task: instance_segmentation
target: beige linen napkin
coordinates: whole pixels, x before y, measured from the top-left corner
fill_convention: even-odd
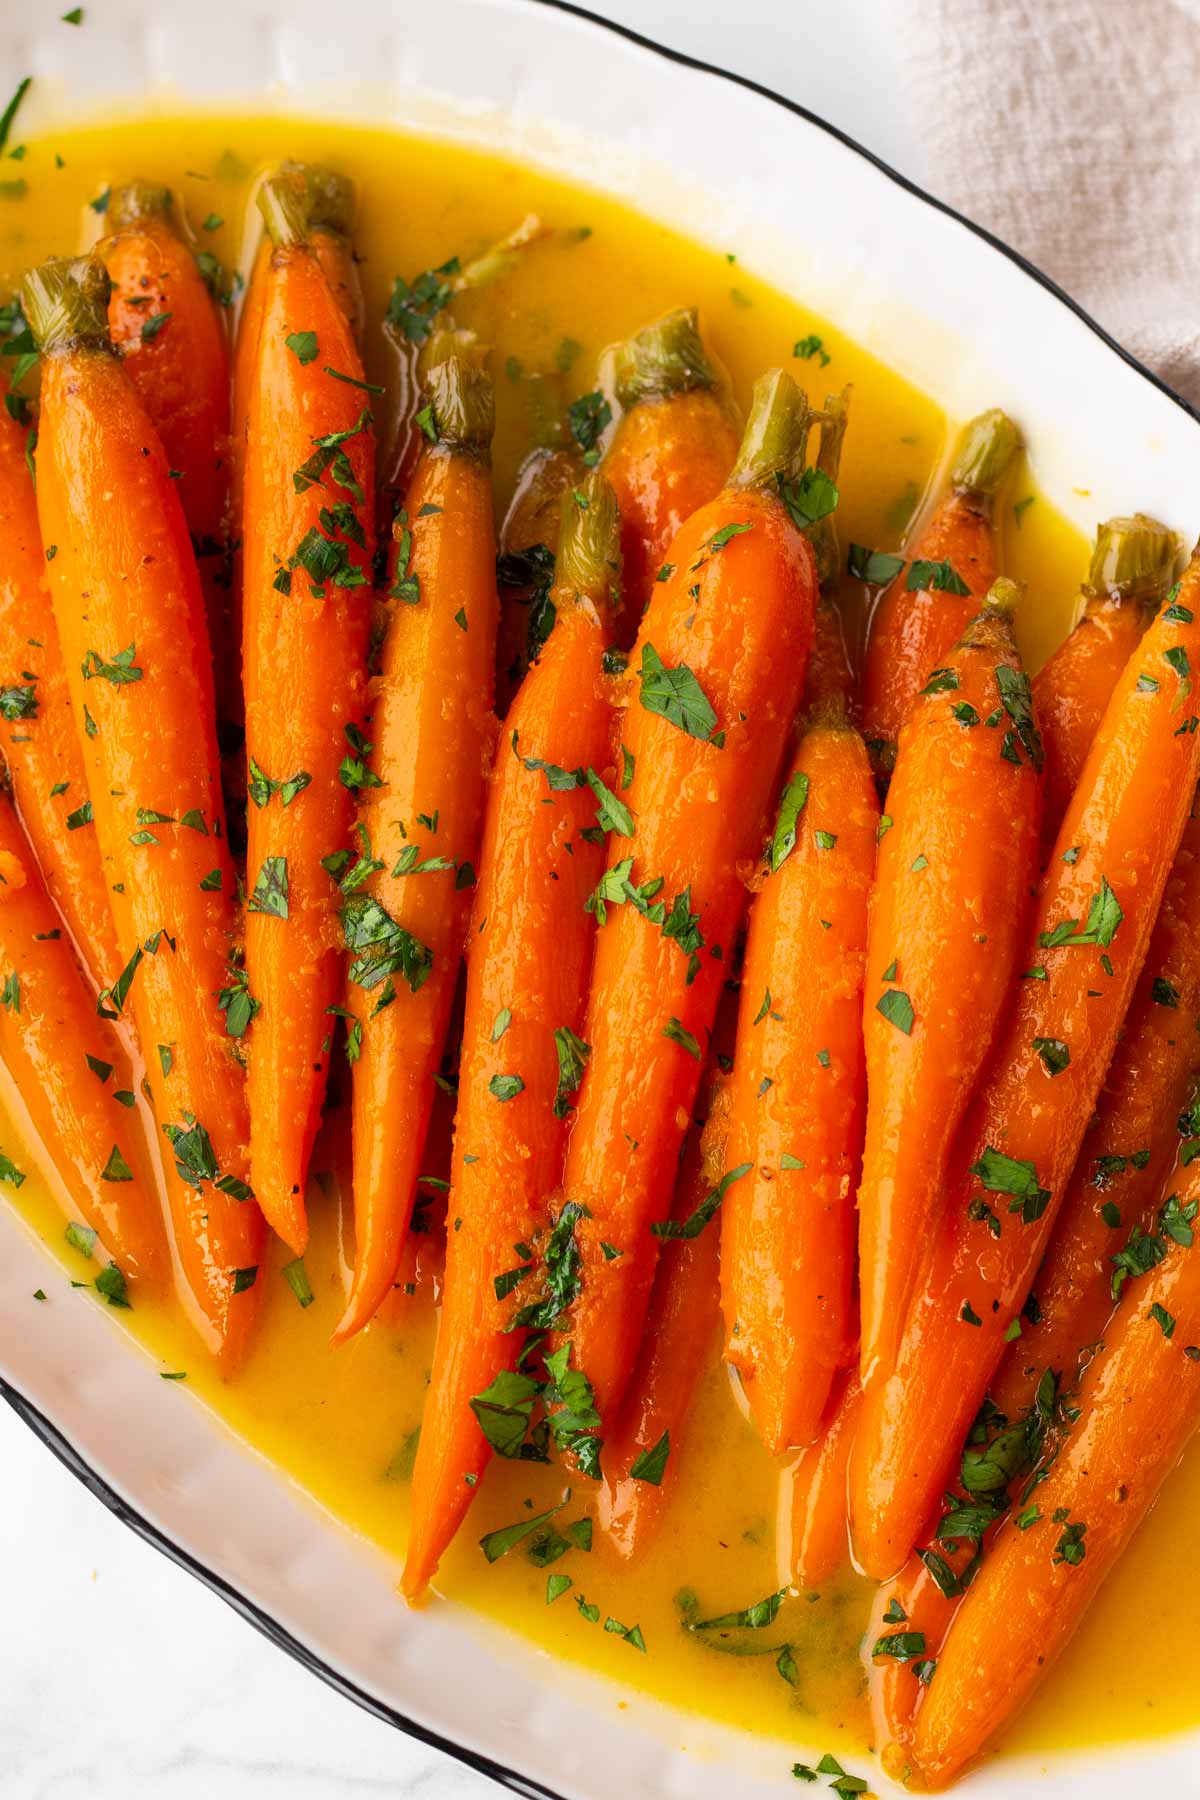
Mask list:
[[[914,131],[921,135],[934,192],[1017,248],[1084,305],[1105,328],[1194,404],[1200,405],[1200,0],[892,0],[901,51],[901,77]]]

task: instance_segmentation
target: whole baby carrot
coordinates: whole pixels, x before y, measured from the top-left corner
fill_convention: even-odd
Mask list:
[[[478,344],[468,334],[437,332],[424,347],[424,446],[393,532],[390,591],[393,603],[375,696],[372,738],[377,746],[360,816],[362,857],[343,878],[342,930],[352,956],[347,1007],[361,1022],[361,1053],[353,1069],[354,1205],[357,1248],[351,1294],[333,1341],[343,1341],[368,1323],[393,1283],[412,1212],[437,1072],[466,938],[483,814],[491,736],[497,612],[490,453],[494,398]]]
[[[248,1132],[242,1074],[218,1010],[235,922],[235,885],[222,818],[212,679],[201,588],[182,510],[161,444],[106,335],[109,280],[97,259],[48,263],[24,282],[25,311],[42,352],[41,418],[37,459],[39,520],[44,543],[58,546],[49,568],[54,605],[123,966],[106,997],[114,1015],[130,1007],[142,1047],[156,1118],[169,1144],[167,1183],[178,1255],[207,1345],[229,1368],[243,1354],[255,1316],[263,1224],[246,1182]]]
[[[1190,708],[1194,659],[1200,656],[1200,554],[1196,554],[1124,670],[1110,701],[1048,863],[1017,995],[994,1051],[988,1078],[969,1111],[947,1184],[949,1202],[907,1316],[892,1374],[869,1389],[851,1463],[850,1490],[854,1546],[864,1569],[882,1579],[900,1567],[928,1518],[1032,1283],[1141,968],[1160,900],[1191,808],[1200,744]]]
[[[97,1011],[7,796],[0,796],[0,1059],[31,1128],[57,1176],[58,1197],[94,1232],[123,1279],[157,1288],[166,1281],[169,1263],[158,1198],[134,1108],[133,1078],[127,1054],[110,1022]],[[102,1277],[118,1301],[124,1297],[122,1281],[112,1274]],[[4,1178],[20,1183],[20,1171]],[[78,1243],[91,1253],[86,1237]]]
[[[25,453],[25,432],[13,410],[0,406],[0,539],[4,546],[0,574],[0,735],[14,800],[46,884],[72,938],[78,955],[98,983],[115,978],[120,966],[106,886],[88,804],[86,780],[47,583],[47,557],[39,533],[35,492]]]
[[[328,1069],[329,1009],[342,1001],[342,965],[337,946],[338,887],[325,862],[348,837],[356,792],[365,779],[361,724],[366,708],[374,454],[371,417],[357,344],[312,244],[311,187],[296,171],[264,181],[258,197],[271,241],[247,417],[243,498],[243,668],[249,789],[247,869],[246,973],[259,1006],[248,1037],[252,1185],[270,1225],[301,1255],[307,1239],[304,1197],[308,1160],[318,1124]]]
[[[619,410],[618,422],[603,456],[604,472],[615,488],[621,510],[625,608],[617,626],[617,641],[626,645],[633,639],[673,540],[684,522],[722,490],[738,451],[738,427],[720,375],[704,345],[694,306],[670,312],[607,352],[602,362],[601,389],[611,389]]]
[[[229,627],[224,556],[229,473],[230,375],[226,326],[220,309],[182,232],[170,190],[142,180],[113,189],[105,216],[108,234],[96,248],[110,276],[109,328],[112,340],[159,436],[175,478],[205,585],[218,686],[236,687],[236,646]]]
[[[604,1445],[602,1482],[596,1507],[600,1527],[625,1562],[634,1564],[659,1529],[678,1485],[682,1453],[697,1388],[709,1365],[704,1351],[715,1342],[720,1325],[718,1233],[708,1228],[666,1242],[658,1262],[641,1349],[614,1432]],[[669,1219],[684,1226],[719,1188],[724,1169],[728,1094],[727,1079],[713,1063],[700,1099],[708,1117],[693,1119],[685,1143]],[[713,1043],[733,1042],[737,1011],[731,993],[719,1008]]]
[[[1171,582],[1178,551],[1177,537],[1155,519],[1138,513],[1130,518],[1112,518],[1099,528],[1083,593],[1084,609],[1072,632],[1042,667],[1032,685],[1046,757],[1043,839],[1050,848],[1117,680]]]
[[[767,880],[750,907],[728,1125],[727,1166],[749,1166],[723,1202],[721,1231],[721,1278],[726,1360],[738,1371],[761,1439],[772,1454],[807,1444],[817,1435],[837,1374],[853,1356],[854,1193],[860,1167],[866,1098],[861,1022],[869,898],[880,813],[865,746],[836,699],[816,702],[792,762],[768,856]]]
[[[728,1163],[750,1167],[724,1203],[721,1232],[721,1281],[727,1360],[738,1372],[763,1443],[774,1454],[809,1442],[818,1431],[838,1371],[853,1352],[853,1194],[859,1170],[866,1099],[860,1016],[869,895],[880,815],[865,749],[847,714],[843,663],[827,652],[808,669],[808,714],[767,851],[764,885],[751,904],[733,1071],[729,1082]],[[825,513],[808,528],[822,590],[813,642],[834,640],[835,609],[827,591],[836,578],[839,559],[832,513]],[[832,480],[837,476],[849,394],[831,399],[821,425],[818,467]]]
[[[889,1371],[924,1248],[941,1208],[951,1146],[993,1037],[1023,943],[1038,862],[1043,754],[1012,626],[1016,586],[1002,578],[993,584],[983,609],[919,692],[900,735],[872,900],[863,1018],[870,1099],[858,1206],[862,1328],[860,1363],[864,1386]]]
[[[619,577],[617,518],[612,490],[594,473],[566,503],[554,598],[556,629],[518,693],[497,751],[486,816],[467,987],[450,1202],[457,1228],[449,1232],[440,1327],[414,1473],[411,1532],[402,1587],[411,1598],[423,1591],[459,1525],[493,1449],[518,1455],[523,1432],[511,1433],[512,1406],[530,1408],[535,1384],[516,1370],[539,1261],[546,1263],[561,1231],[551,1224],[551,1196],[559,1182],[574,1093],[588,1051],[580,1032],[595,927],[584,905],[603,869],[604,848],[596,811],[617,831],[627,822],[622,803],[608,788],[612,713],[600,662]]]
[[[1147,1274],[1131,1277],[1105,1348],[1093,1361],[1079,1395],[1077,1421],[1022,1513],[999,1532],[952,1624],[916,1716],[912,1758],[928,1786],[945,1786],[1020,1709],[1051,1668],[1082,1619],[1094,1595],[1137,1530],[1200,1421],[1200,1265],[1193,1226],[1200,1201],[1200,1174],[1195,1167],[1178,1182],[1166,1182],[1151,1254],[1139,1259]]]
[[[1035,1284],[1034,1301],[1023,1310],[1020,1335],[1008,1346],[989,1391],[994,1402],[1009,1415],[1025,1405],[1042,1369],[1058,1369],[1068,1391],[1076,1387],[1080,1358],[1093,1352],[1112,1310],[1112,1257],[1134,1230],[1150,1231],[1153,1206],[1179,1142],[1177,1123],[1186,1118],[1200,1067],[1200,811],[1194,803],[1164,894],[1141,974]]]
[[[594,902],[600,924],[584,1037],[592,1047],[566,1163],[563,1192],[580,1208],[578,1292],[557,1337],[557,1357],[569,1342],[576,1367],[592,1385],[595,1414],[613,1423],[637,1352],[661,1237],[688,1229],[665,1222],[682,1137],[691,1113],[717,1000],[747,898],[739,870],[759,853],[781,757],[802,690],[816,590],[814,560],[802,527],[831,503],[827,482],[799,475],[810,421],[803,395],[778,371],[761,378],[741,451],[726,489],[687,521],[670,547],[671,576],[657,586],[634,651],[621,757],[632,776],[625,800],[634,817],[632,840],[615,839]],[[717,1197],[746,1171],[727,1171]]]
[[[911,559],[879,596],[872,619],[862,680],[864,734],[881,773],[890,774],[898,734],[920,690],[964,632],[996,575],[993,500],[1021,443],[1016,427],[1004,413],[995,408],[971,420],[959,437],[946,488],[930,518],[918,531],[911,546]]]
[[[790,1509],[791,1524],[790,1557],[792,1584],[809,1592],[819,1590],[849,1559],[846,1495],[847,1466],[861,1404],[861,1393],[856,1370],[848,1370],[833,1393],[827,1424],[819,1437],[802,1453],[791,1474]]]

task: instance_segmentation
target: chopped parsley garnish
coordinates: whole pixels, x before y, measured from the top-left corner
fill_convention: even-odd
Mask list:
[[[642,658],[640,672],[640,703],[645,710],[663,717],[691,737],[723,745],[723,733],[717,733],[717,715],[695,675],[685,663],[668,669],[651,644],[642,645]]]

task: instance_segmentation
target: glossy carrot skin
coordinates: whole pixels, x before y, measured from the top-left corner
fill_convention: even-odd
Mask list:
[[[635,816],[634,840],[613,840],[608,867],[632,856],[631,883],[661,882],[666,910],[684,894],[706,940],[697,964],[632,902],[612,906],[600,927],[584,1034],[592,1048],[567,1157],[563,1191],[589,1210],[580,1227],[582,1291],[559,1341],[572,1340],[574,1366],[587,1373],[602,1421],[614,1420],[638,1349],[657,1258],[658,1240],[649,1229],[666,1211],[720,990],[747,898],[739,870],[758,854],[786,737],[799,700],[811,635],[816,582],[811,548],[772,491],[731,487],[687,521],[670,548],[674,576],[657,586],[631,659],[631,674],[654,665],[692,670],[711,706],[724,746],[690,735],[631,695],[622,742],[635,761],[627,800]],[[735,524],[751,525],[713,555],[706,549],[716,532]],[[605,1241],[623,1253],[610,1260],[600,1248]]]
[[[632,1564],[644,1553],[661,1526],[680,1478],[682,1453],[689,1434],[689,1417],[699,1383],[709,1364],[704,1351],[715,1342],[720,1326],[718,1230],[714,1221],[696,1236],[664,1243],[655,1276],[641,1349],[616,1428],[604,1445],[597,1515],[600,1526],[624,1562]],[[728,1080],[714,1067],[701,1100],[708,1118],[694,1118],[686,1139],[670,1216],[681,1223],[689,1218],[721,1180],[724,1169],[728,1105]],[[653,1451],[665,1435],[669,1446],[661,1477],[656,1481],[632,1474],[639,1458]],[[721,1003],[713,1042],[733,1041],[737,1007]]]
[[[7,795],[0,795],[0,957],[8,996],[0,1010],[0,1061],[56,1174],[58,1190],[72,1218],[82,1218],[130,1282],[156,1288],[166,1283],[169,1261],[158,1198],[136,1115],[114,1096],[132,1090],[134,1081],[127,1054],[111,1024],[96,1013],[93,996],[78,966]],[[87,1063],[88,1054],[110,1070],[104,1080]]]
[[[819,1438],[805,1450],[792,1470],[790,1500],[791,1531],[790,1562],[793,1585],[805,1590],[817,1591],[847,1562],[849,1553],[846,1496],[847,1467],[861,1405],[861,1393],[856,1370],[849,1369],[832,1396],[827,1425]]]
[[[806,681],[806,701],[811,706],[818,697],[837,702],[848,718],[854,720],[856,709],[856,678],[848,654],[842,615],[837,603],[822,594],[815,611],[813,640]]]
[[[1196,779],[1200,738],[1192,725],[1190,669],[1200,665],[1200,558],[1193,557],[1173,604],[1161,610],[1118,683],[1059,834],[1035,912],[1025,968],[1044,968],[1047,979],[1023,978],[985,1083],[968,1115],[948,1186],[950,1201],[907,1318],[893,1374],[870,1390],[850,1469],[853,1536],[860,1563],[879,1579],[900,1567],[933,1509],[1003,1348],[1004,1334],[1023,1305],[1046,1244],[1142,964],[1166,880],[1186,823]],[[969,1171],[998,1152],[1024,1166],[994,1176],[1026,1185],[1014,1213],[1008,1189],[984,1189]],[[1033,1043],[1067,1046],[1071,1061],[1052,1074]],[[1052,942],[1073,928],[1085,932],[1083,942]]]
[[[1200,1365],[1190,1353],[1200,1340],[1200,1253],[1195,1244],[1168,1241],[1166,1258],[1148,1276],[1133,1281],[1123,1299],[1107,1347],[1088,1372],[1079,1400],[1080,1416],[1035,1497],[1040,1518],[1023,1532],[1011,1524],[998,1535],[942,1646],[938,1668],[917,1715],[912,1749],[923,1778],[936,1789],[946,1785],[1018,1711],[1049,1671],[1086,1612],[1090,1601],[1142,1522],[1200,1420]],[[1070,1522],[1085,1526],[1082,1561],[1064,1560],[1061,1549]],[[1176,1196],[1179,1207],[1195,1206],[1200,1194],[1195,1169],[1181,1181]]]
[[[265,231],[258,243],[237,322],[233,354],[229,438],[228,534],[232,553],[232,583],[229,595],[231,642],[242,644],[244,509],[244,481],[249,418],[273,249],[269,235]],[[310,247],[325,274],[331,293],[344,314],[355,344],[361,343],[365,319],[360,283],[346,229],[353,215],[354,199],[351,186],[333,172],[284,164],[280,173],[289,173],[307,184],[311,230]]]
[[[177,476],[181,502],[204,574],[209,559],[219,555],[224,542],[228,491],[230,416],[230,370],[225,321],[176,222],[169,192],[139,181],[112,193],[106,218],[110,233],[97,249],[113,282],[108,314],[110,334]],[[214,615],[213,604],[225,596],[209,583],[210,631],[214,644],[229,653],[222,606]]]
[[[246,965],[251,991],[261,1004],[248,1037],[252,1185],[270,1225],[301,1255],[307,1239],[304,1197],[307,1166],[324,1096],[331,1022],[328,1009],[343,999],[336,884],[320,861],[346,843],[354,810],[352,791],[342,779],[343,760],[358,755],[351,737],[366,713],[374,443],[362,389],[328,374],[328,369],[361,383],[363,367],[349,326],[310,243],[295,237],[276,246],[266,273],[258,348],[248,411],[243,510],[243,674],[251,803],[248,809]],[[307,565],[287,566],[305,542],[342,561],[342,570],[323,579]],[[350,468],[315,469],[316,440],[345,433],[339,447]],[[266,873],[281,867],[287,872],[284,911],[261,899]],[[292,798],[255,788],[255,764],[271,782],[285,783],[301,773],[310,779]],[[286,339],[305,330],[316,334],[316,354],[304,362]],[[348,520],[336,523],[330,513],[343,506]],[[308,465],[316,479],[292,477]]]
[[[1179,1145],[1177,1124],[1200,1075],[1200,819],[1194,806],[1169,877],[1139,980],[1035,1284],[1036,1318],[1023,1317],[1021,1335],[1006,1351],[990,1390],[993,1401],[1012,1417],[1029,1402],[1031,1389],[1047,1366],[1060,1371],[1065,1391],[1074,1391],[1081,1354],[1092,1352],[1112,1312],[1112,1254],[1124,1245],[1133,1225],[1148,1231],[1157,1195]]]
[[[25,433],[5,407],[0,407],[0,540],[5,548],[0,564],[0,680],[6,699],[0,737],[15,802],[51,897],[59,909],[80,958],[97,983],[114,980],[121,967],[95,832],[88,824],[69,829],[66,821],[86,804],[87,784],[47,582],[47,563],[39,531],[34,487],[25,458]]]
[[[205,1173],[186,1180],[169,1145],[163,1147],[175,1240],[196,1321],[210,1350],[230,1369],[244,1354],[255,1319],[263,1230],[258,1207],[218,1187],[209,1170],[237,1185],[246,1179],[248,1130],[242,1073],[217,1010],[235,925],[235,882],[222,817],[212,678],[201,589],[182,510],[161,444],[117,357],[103,345],[104,315],[93,303],[87,341],[43,342],[37,489],[42,541],[59,546],[50,570],[54,606],[87,773],[99,847],[110,888],[119,954],[132,973],[126,1001],[136,1025],[158,1125],[185,1134]],[[49,269],[26,283],[27,313],[38,332],[33,280],[49,285]],[[81,278],[101,301],[103,274],[93,262]],[[211,1158],[201,1156],[192,1120],[211,1144]],[[142,810],[166,813],[167,820],[147,823]]]
[[[896,741],[915,699],[934,668],[942,664],[975,615],[997,572],[992,500],[1019,442],[1015,427],[997,410],[973,421],[963,432],[948,488],[910,546],[911,559],[949,564],[969,591],[963,595],[943,588],[909,591],[909,570],[902,570],[880,595],[872,618],[862,679],[862,729],[882,772],[889,773]]]
[[[918,696],[901,733],[886,804],[891,823],[881,838],[871,914],[863,1015],[869,1102],[858,1210],[862,1323],[861,1374],[865,1386],[889,1372],[928,1238],[941,1213],[950,1150],[994,1034],[1022,950],[1039,860],[1042,751],[1035,735],[1023,746],[1004,707],[999,670],[1028,695],[1007,607],[988,604]]]
[[[910,1748],[914,1717],[924,1691],[915,1665],[927,1660],[936,1660],[962,1597],[947,1597],[920,1556],[913,1554],[895,1579],[878,1588],[863,1641],[863,1659],[867,1672],[874,1740],[880,1748],[881,1765],[887,1773],[902,1781],[911,1762]],[[902,1661],[887,1655],[874,1656],[873,1649],[881,1637],[897,1631],[920,1634],[925,1643],[921,1656]],[[933,1547],[947,1568],[960,1578],[977,1547],[965,1542],[937,1543]],[[902,1621],[895,1618],[897,1607],[903,1615]]]
[[[624,606],[615,631],[617,642],[628,646],[652,597],[657,575],[682,524],[721,491],[737,454],[739,435],[736,419],[700,339],[694,309],[685,309],[662,318],[616,351],[615,383],[621,414],[603,460],[604,472],[616,491],[621,511]]]
[[[373,769],[382,785],[366,788],[360,820],[383,867],[360,890],[419,946],[427,964],[415,983],[396,973],[394,1000],[377,1012],[382,983],[364,989],[352,979],[346,1005],[362,1019],[362,1054],[353,1071],[354,1188],[357,1250],[351,1295],[333,1340],[340,1343],[367,1324],[393,1283],[409,1224],[439,1063],[467,933],[494,727],[491,714],[498,612],[490,467],[490,383],[474,368],[487,428],[468,443],[445,441],[425,446],[406,497],[405,519],[394,526],[393,581],[415,577],[419,598],[395,603],[383,650],[372,721]],[[419,861],[441,860],[436,870],[406,873],[400,865],[416,851]],[[397,558],[412,532],[407,571]]]
[[[1034,700],[1046,755],[1043,835],[1047,848],[1052,844],[1113,689],[1169,585],[1176,554],[1176,539],[1166,528],[1142,514],[1129,519],[1112,519],[1100,528],[1084,593],[1084,610],[1071,633],[1033,679]]]
[[[611,778],[611,704],[600,662],[605,640],[601,619],[561,584],[554,591],[559,614],[554,632],[517,696],[497,751],[487,806],[470,951],[450,1203],[456,1228],[449,1231],[440,1328],[414,1474],[412,1525],[402,1589],[411,1597],[424,1590],[469,1504],[492,1450],[469,1406],[502,1370],[514,1368],[527,1333],[509,1330],[514,1313],[533,1297],[527,1277],[502,1299],[495,1296],[494,1279],[528,1261],[517,1246],[538,1247],[551,1221],[551,1196],[559,1183],[571,1116],[560,1103],[556,1029],[581,1029],[595,923],[583,906],[603,870],[604,848],[579,836],[595,823],[596,803],[590,787],[551,791],[542,770],[527,770],[523,758],[540,759],[566,769],[591,768]],[[488,1084],[505,1074],[519,1073],[525,1088],[506,1102],[496,1098]]]
[[[874,869],[879,810],[866,747],[846,718],[835,711],[818,712],[801,737],[786,793],[799,776],[807,780],[807,797],[795,825],[795,848],[766,879],[750,909],[730,1103],[727,1168],[751,1165],[722,1203],[721,1279],[726,1359],[738,1372],[762,1441],[772,1455],[811,1443],[825,1414],[835,1376],[854,1356],[854,1196],[859,1176],[866,1105],[862,1012],[869,893]]]

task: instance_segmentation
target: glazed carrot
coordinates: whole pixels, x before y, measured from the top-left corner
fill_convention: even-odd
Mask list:
[[[853,1542],[864,1569],[882,1579],[901,1565],[929,1516],[1032,1283],[1127,1009],[1192,801],[1200,744],[1190,710],[1193,659],[1200,657],[1200,559],[1197,554],[1126,667],[1106,712],[1056,842],[1035,910],[1024,973],[995,1049],[987,1080],[971,1106],[947,1184],[949,1202],[907,1317],[893,1372],[869,1391],[850,1467]]]
[[[860,1360],[864,1386],[889,1372],[924,1249],[941,1209],[951,1147],[993,1036],[1022,948],[1038,862],[1043,755],[1012,627],[1016,586],[1002,578],[991,587],[986,605],[920,691],[900,735],[872,901],[863,1019],[870,1100],[858,1206],[862,1328]]]
[[[218,1008],[235,922],[235,884],[222,820],[213,692],[201,588],[178,495],[158,438],[107,337],[108,278],[97,259],[48,263],[23,284],[25,311],[43,354],[37,494],[42,539],[58,548],[49,567],[53,600],[123,967],[106,998],[114,1014],[129,1006],[142,1044],[156,1119],[169,1143],[167,1183],[178,1256],[204,1339],[227,1367],[235,1364],[245,1349],[255,1316],[263,1222],[245,1184],[247,1132],[243,1079]]]
[[[524,459],[500,532],[500,552],[497,563],[500,607],[497,653],[497,714],[504,718],[521,681],[555,623],[550,593],[553,582],[563,494],[580,483],[585,471],[580,459],[573,451],[537,447]]]
[[[809,530],[822,591],[813,643],[823,639],[821,662],[809,662],[807,693],[810,709],[766,856],[765,883],[751,906],[729,1103],[728,1166],[750,1165],[724,1203],[721,1232],[721,1281],[727,1361],[738,1371],[759,1433],[772,1454],[810,1441],[818,1432],[837,1375],[853,1352],[853,1196],[860,1164],[866,1097],[861,1021],[868,897],[875,860],[879,811],[866,751],[846,711],[845,664],[835,654],[841,625],[827,592],[840,564],[832,514],[825,513]],[[832,398],[822,423],[818,467],[836,478],[849,394]]]
[[[911,545],[911,561],[879,595],[871,623],[863,675],[863,730],[880,772],[889,774],[900,729],[931,672],[960,639],[996,575],[993,500],[1021,443],[1016,428],[1004,413],[995,408],[970,421],[959,438],[945,493]]]
[[[637,687],[626,713],[622,754],[634,771],[625,799],[634,817],[633,839],[614,839],[595,903],[600,924],[584,1038],[592,1046],[563,1180],[567,1199],[588,1209],[578,1225],[581,1286],[557,1345],[571,1344],[575,1366],[590,1382],[600,1420],[614,1420],[638,1349],[666,1210],[722,982],[747,899],[740,872],[759,852],[786,738],[799,701],[811,636],[816,584],[813,554],[801,528],[818,491],[805,478],[793,479],[803,458],[810,417],[800,390],[780,371],[759,382],[753,413],[728,487],[684,525],[669,549],[673,575],[656,586],[631,662]]]
[[[530,1281],[551,1223],[550,1196],[558,1185],[583,1047],[579,1037],[595,930],[584,904],[604,869],[603,838],[595,839],[597,793],[576,771],[610,782],[611,707],[600,663],[619,574],[617,518],[612,490],[594,473],[579,490],[585,506],[567,497],[554,598],[556,629],[518,694],[497,750],[484,830],[470,954],[450,1200],[457,1228],[449,1232],[440,1328],[414,1474],[411,1533],[402,1587],[410,1599],[424,1590],[459,1525],[493,1448],[516,1455],[520,1447],[497,1431],[488,1397],[523,1379],[512,1375],[524,1343],[523,1309],[536,1302]]]
[[[790,1562],[792,1583],[803,1590],[818,1591],[848,1559],[849,1552],[846,1498],[847,1467],[862,1399],[856,1370],[849,1369],[835,1389],[826,1426],[819,1437],[800,1456],[790,1476]]]
[[[1150,1230],[1149,1214],[1179,1142],[1177,1123],[1186,1112],[1200,1069],[1200,811],[1194,803],[1166,888],[1141,974],[1034,1287],[1036,1305],[1025,1308],[1020,1335],[1007,1349],[989,1393],[1001,1410],[1012,1415],[1025,1404],[1040,1372],[1049,1366],[1061,1372],[1066,1389],[1075,1389],[1080,1356],[1093,1351],[1112,1311],[1112,1256],[1134,1227]]]
[[[39,532],[35,492],[25,456],[25,431],[5,405],[0,408],[0,541],[5,546],[0,571],[0,738],[16,805],[49,892],[62,915],[81,960],[99,983],[116,977],[120,964],[99,852],[86,808],[87,787],[47,582],[47,562]]]
[[[228,618],[225,552],[230,437],[229,360],[225,322],[189,245],[184,239],[169,190],[138,180],[113,190],[105,217],[109,235],[96,247],[113,283],[109,307],[109,332],[176,475],[183,508],[204,581],[218,685],[236,686],[236,649]]]
[[[427,440],[394,528],[390,591],[395,605],[383,649],[371,731],[378,749],[360,817],[364,854],[374,866],[361,886],[353,868],[343,885],[342,928],[351,957],[348,1008],[361,1018],[362,1050],[353,1072],[354,1202],[357,1250],[352,1290],[333,1340],[340,1343],[367,1324],[393,1283],[410,1220],[438,1067],[466,936],[485,799],[498,612],[489,452],[493,426],[493,393],[478,344],[466,334],[438,332],[425,350]]]
[[[57,1178],[56,1186],[71,1218],[80,1217],[97,1234],[106,1254],[131,1282],[157,1287],[165,1281],[169,1263],[159,1204],[140,1129],[134,1117],[134,1080],[126,1053],[112,1025],[97,1012],[7,795],[0,795],[0,960],[4,983],[0,998],[0,1061]]]
[[[738,428],[721,377],[701,339],[695,307],[671,312],[607,352],[602,363],[601,387],[612,389],[620,416],[604,455],[603,467],[616,492],[621,510],[625,608],[616,630],[617,642],[628,646],[653,595],[658,574],[681,525],[722,490],[738,452]]]
[[[1176,536],[1147,514],[1109,520],[1098,529],[1087,580],[1082,589],[1084,608],[1071,634],[1047,661],[1033,682],[1034,699],[1046,754],[1043,837],[1049,849],[1068,804],[1109,699],[1123,669],[1170,584],[1178,552]]]
[[[599,1525],[624,1561],[631,1564],[642,1554],[664,1520],[680,1475],[680,1460],[696,1390],[707,1368],[706,1349],[714,1344],[720,1325],[718,1235],[706,1228],[694,1236],[675,1239],[664,1246],[655,1275],[641,1349],[615,1431],[604,1445],[602,1484],[596,1505]],[[724,1171],[728,1096],[727,1079],[711,1063],[704,1104],[708,1117],[693,1119],[685,1143],[669,1218],[682,1226],[718,1188]],[[733,1042],[737,1006],[721,1004],[713,1042]]]
[[[234,644],[241,644],[243,511],[243,489],[250,405],[255,384],[261,329],[273,252],[270,234],[264,230],[257,246],[238,321],[233,360],[230,423],[228,532],[233,550],[233,577],[231,593],[231,637]],[[365,320],[361,286],[345,226],[353,214],[354,196],[351,184],[335,172],[316,166],[284,162],[274,177],[293,184],[307,208],[310,249],[324,271],[332,295],[344,314],[356,344],[360,342]]]
[[[331,1008],[341,1003],[343,976],[337,941],[338,889],[325,861],[344,844],[353,814],[353,794],[365,779],[361,722],[365,713],[374,456],[371,417],[357,345],[310,240],[333,233],[326,213],[319,231],[312,225],[312,190],[300,172],[266,180],[258,197],[272,243],[247,418],[243,510],[243,662],[249,790],[247,867],[246,972],[259,1009],[250,1030],[248,1091],[251,1125],[251,1181],[269,1223],[299,1256],[306,1244],[305,1177],[326,1086]]]
[[[738,1371],[761,1439],[772,1454],[808,1444],[817,1434],[837,1374],[853,1356],[854,1193],[860,1167],[866,1100],[862,1015],[868,899],[874,867],[879,810],[866,747],[838,704],[817,702],[797,749],[768,854],[770,871],[750,910],[730,1104],[727,1165],[749,1169],[732,1187],[721,1210],[721,1278],[726,1360]]]
[[[1178,1184],[1168,1181],[1154,1241],[1158,1267],[1129,1282],[1107,1346],[1090,1367],[1079,1398],[1079,1418],[1025,1512],[998,1535],[950,1630],[916,1719],[912,1750],[919,1769],[930,1786],[944,1787],[1020,1709],[1051,1667],[1080,1622],[1093,1596],[1137,1530],[1200,1420],[1200,1257],[1192,1224],[1200,1201],[1200,1177],[1194,1167]]]

